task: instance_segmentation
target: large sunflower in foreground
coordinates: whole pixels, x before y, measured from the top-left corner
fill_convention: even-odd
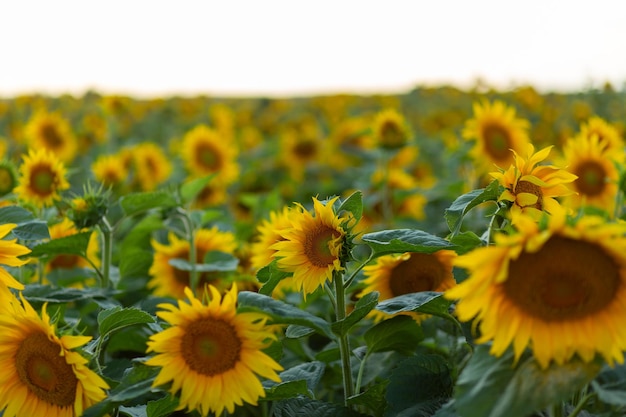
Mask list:
[[[157,354],[147,360],[146,365],[162,367],[152,386],[170,384],[169,391],[179,397],[179,409],[198,410],[202,416],[212,412],[216,415],[222,415],[223,409],[232,414],[236,406],[245,403],[256,405],[259,398],[265,396],[265,391],[258,377],[280,382],[277,372],[283,368],[262,351],[276,337],[266,324],[267,317],[263,314],[250,312],[240,313],[236,312],[237,289],[235,285],[222,298],[216,287],[210,286],[210,302],[205,306],[188,288],[185,293],[190,302],[178,301],[178,307],[171,304],[161,304],[157,315],[172,326],[150,337],[147,350]]]
[[[304,295],[309,294],[333,279],[333,272],[345,270],[341,258],[346,232],[342,225],[345,220],[335,214],[332,206],[339,197],[335,197],[324,204],[314,197],[314,215],[305,209],[290,216],[291,227],[283,230],[281,234],[284,239],[272,245],[271,249],[276,250],[275,256],[278,266],[284,271],[293,273],[293,283],[298,291],[303,291]]]
[[[545,230],[531,218],[522,214],[516,222],[518,233],[510,235],[499,234],[495,238],[495,246],[481,247],[457,258],[454,265],[468,269],[469,278],[444,293],[448,299],[459,299],[455,313],[461,321],[474,320],[479,332],[478,344],[492,340],[491,353],[499,357],[512,344],[516,360],[528,346],[543,369],[552,361],[562,365],[576,355],[589,363],[599,352],[609,364],[623,363],[623,352],[626,348],[626,223],[607,223],[599,217],[583,216],[574,225],[562,215],[552,215]]]
[[[576,193],[563,199],[563,204],[575,209],[585,206],[593,206],[612,213],[615,206],[615,202],[618,190],[619,174],[616,165],[619,152],[610,152],[606,151],[598,136],[587,136],[580,135],[568,140],[563,149],[564,167],[578,178],[571,184]]]
[[[4,224],[0,226],[0,264],[15,267],[21,266],[27,263],[27,260],[18,259],[18,257],[32,252],[30,249],[20,244],[16,243],[17,239],[9,240],[4,239],[18,224]],[[8,287],[20,290],[24,289],[24,285],[17,281],[12,275],[7,272],[4,268],[0,267],[0,287]]]
[[[23,156],[23,162],[20,168],[20,173],[19,184],[13,191],[19,199],[25,202],[41,208],[53,205],[55,201],[61,199],[60,192],[71,187],[66,179],[66,169],[63,163],[52,153],[43,148],[36,150],[31,149],[28,154]]]
[[[58,113],[39,112],[32,117],[25,128],[25,134],[30,148],[35,149],[47,149],[52,153],[60,160],[66,163],[71,162],[75,157],[78,147],[77,140],[68,121],[66,120]]]
[[[148,271],[151,277],[147,287],[152,288],[155,295],[177,298],[183,298],[185,294],[185,288],[191,286],[191,280],[190,271],[178,269],[169,262],[174,259],[190,260],[190,245],[188,241],[177,237],[174,233],[170,233],[166,244],[153,240],[152,245],[155,251],[152,265]],[[218,251],[233,254],[237,247],[235,235],[230,232],[221,231],[216,227],[209,229],[200,229],[196,231],[195,236],[196,263],[200,264],[204,263],[204,256],[211,251]],[[195,290],[201,290],[208,283],[220,288],[220,272],[199,272],[198,286]]]
[[[538,219],[543,212],[551,213],[562,208],[556,198],[575,193],[568,185],[576,179],[576,175],[552,165],[537,165],[548,157],[552,147],[547,147],[535,153],[533,144],[528,144],[525,157],[514,152],[515,163],[504,171],[490,173],[505,189],[498,200],[511,202],[511,212],[515,215],[523,212]]]
[[[224,137],[216,131],[204,125],[199,125],[194,128],[185,134],[182,144],[181,155],[184,161],[185,165],[191,176],[204,176],[212,174],[216,175],[215,180],[225,184],[229,184],[236,180],[239,174],[239,167],[236,160],[238,154],[235,146],[229,139]]]
[[[375,291],[379,292],[379,301],[385,300],[406,294],[427,291],[442,292],[454,286],[456,282],[452,273],[453,267],[453,260],[457,257],[456,252],[448,250],[440,250],[431,254],[425,253],[407,253],[381,256],[376,262],[363,268],[365,278],[362,283],[366,286],[359,296],[360,297]],[[373,309],[375,313],[374,319],[379,320],[388,317],[385,313]],[[421,315],[414,313],[407,314],[419,320]]]
[[[66,335],[58,336],[44,305],[40,316],[22,296],[21,304],[16,300],[10,303],[9,310],[0,314],[0,393],[0,406],[4,417],[29,416],[64,417],[73,417],[82,415],[85,409],[105,398],[105,389],[109,388],[106,382],[98,375],[87,367],[88,361],[78,352],[72,350],[87,343],[92,337]]]
[[[511,149],[517,153],[523,153],[529,140],[528,136],[529,122],[524,119],[517,118],[515,109],[500,101],[490,102],[485,100],[473,104],[473,118],[466,121],[462,134],[464,139],[476,141],[470,153],[475,162],[477,170],[481,174],[492,171],[495,166],[505,169],[515,162]]]

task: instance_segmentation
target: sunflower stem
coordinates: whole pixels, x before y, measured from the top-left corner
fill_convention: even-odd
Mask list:
[[[344,402],[345,406],[348,406],[348,399],[354,395],[354,387],[352,377],[352,373],[350,357],[351,355],[348,336],[345,334],[338,337],[342,367],[344,395]],[[341,273],[335,272],[333,279],[335,285],[336,307],[335,311],[337,321],[343,320],[346,316],[346,312],[345,291],[343,277]]]
[[[189,261],[191,268],[189,275],[189,284],[191,289],[195,293],[198,287],[200,277],[198,271],[196,267],[197,257],[197,250],[195,242],[195,234],[193,225],[192,221],[185,210],[179,208],[178,213],[180,217],[185,228],[186,236],[189,243]]]
[[[362,381],[363,374],[366,361],[369,357],[370,352],[369,349],[361,361],[358,371],[357,378],[355,385],[355,393],[359,393]]]
[[[349,278],[345,281],[344,288],[348,288],[354,280],[359,272],[373,259],[374,252],[372,251],[366,260],[361,263],[351,274]]]
[[[110,285],[110,269],[112,260],[113,240],[113,229],[106,218],[107,217],[102,217],[98,224],[103,235],[102,267],[101,280],[101,284],[102,288],[108,288]]]
[[[588,393],[577,403],[576,407],[572,410],[568,416],[569,417],[577,417],[578,415],[583,409],[586,405],[588,401],[596,395],[596,394],[592,392],[593,393]]]

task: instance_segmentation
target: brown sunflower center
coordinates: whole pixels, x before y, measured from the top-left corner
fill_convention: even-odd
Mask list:
[[[196,160],[197,164],[210,171],[217,171],[220,167],[220,159],[217,153],[215,148],[209,144],[203,144],[197,147],[196,152]]]
[[[504,128],[497,124],[488,124],[483,129],[484,146],[486,153],[490,155],[494,161],[507,161],[512,158],[511,145],[511,140],[509,132]]]
[[[620,270],[614,259],[596,244],[553,235],[540,250],[534,253],[522,252],[518,259],[510,261],[509,275],[503,286],[506,295],[516,305],[530,315],[545,321],[564,321],[586,317],[604,309],[614,299],[620,284]]]
[[[73,268],[78,267],[80,263],[81,257],[76,255],[56,255],[49,263],[50,267],[53,269],[61,268],[59,269],[69,269]]]
[[[312,140],[301,140],[294,146],[293,151],[295,155],[303,159],[311,158],[315,156],[317,152],[317,148],[316,143]]]
[[[57,128],[52,124],[47,123],[42,126],[40,131],[43,138],[48,146],[53,149],[60,148],[63,144],[63,139],[60,134]]]
[[[221,319],[203,318],[190,323],[186,328],[181,341],[181,352],[184,360],[189,367],[195,371],[204,375],[211,376],[223,373],[235,367],[240,358],[242,344],[239,336],[233,325]]]
[[[392,121],[385,121],[380,128],[380,143],[382,147],[389,148],[398,148],[404,146],[407,140],[406,136],[399,125]]]
[[[446,271],[444,267],[435,256],[428,254],[412,253],[409,259],[395,266],[391,272],[389,283],[390,289],[394,296],[424,291],[433,291],[439,286],[446,276]]]
[[[535,208],[539,210],[543,209],[542,203],[543,195],[541,187],[528,181],[522,180],[517,183],[515,187],[515,194],[527,193],[535,195],[537,198],[537,202],[532,205],[521,206],[522,208],[529,207]]]
[[[78,381],[71,365],[67,364],[65,358],[60,355],[61,347],[48,339],[47,335],[43,333],[33,333],[25,338],[18,348],[15,359],[15,363],[20,380],[28,387],[29,391],[42,400],[60,407],[72,406],[75,400]]]
[[[0,195],[4,195],[11,191],[15,186],[15,178],[9,170],[8,168],[4,167],[0,167]]]
[[[30,177],[30,182],[32,191],[41,196],[46,196],[51,194],[55,191],[54,189],[54,185],[56,181],[56,176],[55,174],[48,165],[37,165],[31,170]]]
[[[574,173],[578,176],[574,183],[578,191],[583,195],[592,196],[600,195],[604,191],[606,184],[605,180],[606,172],[602,165],[594,161],[586,161],[577,166]]]
[[[325,225],[320,225],[315,229],[310,231],[306,236],[304,244],[304,252],[309,261],[315,266],[318,267],[323,268],[333,264],[337,257],[331,252],[331,242],[340,235],[338,231]]]

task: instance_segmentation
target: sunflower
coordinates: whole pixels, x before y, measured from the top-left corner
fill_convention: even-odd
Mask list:
[[[128,167],[120,157],[115,155],[101,155],[92,163],[91,168],[92,171],[96,180],[106,186],[117,186],[127,181],[128,174]]]
[[[406,294],[427,291],[443,292],[457,284],[452,273],[453,261],[457,256],[455,252],[450,250],[440,250],[431,254],[425,253],[408,253],[393,255],[385,255],[378,258],[375,264],[365,266],[363,270],[365,278],[362,282],[365,286],[359,297],[375,291],[379,292],[379,301],[385,300]],[[377,322],[389,316],[385,312],[375,311],[374,318]],[[409,313],[414,319],[419,320],[424,316],[414,313]]]
[[[344,220],[335,214],[332,206],[339,197],[335,197],[324,204],[313,197],[314,209],[314,215],[304,209],[288,217],[292,227],[284,229],[280,232],[283,239],[269,247],[276,251],[275,256],[278,266],[284,271],[293,273],[293,283],[298,291],[303,291],[305,296],[332,279],[334,271],[344,271],[342,255],[346,233],[342,225]]]
[[[87,367],[88,360],[74,349],[87,343],[92,337],[66,335],[58,336],[44,305],[40,316],[20,294],[21,304],[16,299],[7,307],[11,311],[0,314],[0,392],[0,407],[5,417],[27,416],[70,417],[82,415],[84,410],[105,398],[105,389],[109,388],[106,382],[98,375]]]
[[[145,142],[137,145],[132,149],[132,161],[135,172],[135,178],[139,186],[142,191],[152,191],[159,185],[167,180],[172,170],[172,165],[168,158],[160,147],[153,143]]]
[[[60,114],[55,112],[51,113],[40,111],[30,119],[25,128],[25,134],[29,147],[33,149],[44,149],[48,150],[52,153],[60,160],[65,163],[71,162],[75,158],[78,147],[76,138],[68,121],[63,118]]]
[[[169,263],[173,259],[190,260],[190,246],[188,241],[179,238],[171,232],[168,237],[168,244],[164,244],[152,239],[152,246],[155,250],[153,262],[149,270],[151,278],[147,287],[152,288],[155,295],[177,298],[183,298],[185,294],[184,290],[191,285],[190,278],[190,272],[176,268]],[[210,229],[200,229],[195,232],[196,263],[202,264],[206,254],[211,251],[219,251],[233,254],[237,247],[236,239],[233,233],[220,231],[216,226]],[[208,283],[219,287],[220,275],[216,272],[201,272],[199,276],[199,287],[195,290],[200,290]]]
[[[185,134],[182,145],[181,156],[183,158],[185,165],[191,176],[204,176],[212,174],[217,175],[213,180],[226,184],[230,184],[238,178],[239,172],[239,167],[236,161],[238,154],[233,142],[226,139],[216,131],[204,125],[199,125],[194,128]]]
[[[617,156],[619,155],[621,158],[619,162],[622,162],[624,158],[624,141],[616,127],[599,117],[595,116],[588,119],[586,123],[582,123],[580,129],[580,135],[589,137],[594,135],[598,136],[600,146],[606,151],[613,153]]]
[[[280,134],[280,153],[283,165],[288,169],[290,177],[297,181],[303,180],[306,170],[310,167],[319,162],[325,161],[325,156],[333,153],[327,153],[326,147],[332,144],[329,141],[323,140],[319,137],[319,133],[314,127],[307,127],[300,130],[293,128],[287,129]]]
[[[236,406],[245,403],[256,405],[259,398],[266,396],[259,377],[281,382],[277,372],[283,368],[261,350],[277,337],[266,325],[267,316],[250,312],[240,313],[236,312],[237,288],[234,284],[223,298],[215,287],[209,286],[210,300],[207,306],[195,297],[190,289],[184,290],[189,302],[178,301],[178,307],[171,304],[161,304],[157,315],[172,326],[150,337],[147,352],[157,353],[144,363],[162,368],[153,383],[154,387],[170,383],[169,391],[179,397],[179,409],[198,410],[202,416],[212,412],[220,416],[225,408],[229,414],[234,412]]]
[[[626,237],[626,223],[608,223],[599,217],[583,216],[574,224],[562,214],[549,216],[547,226],[543,227],[526,215],[520,215],[516,222],[518,232],[511,235],[498,234],[495,238],[495,246],[481,247],[457,258],[455,265],[469,270],[469,278],[444,293],[448,299],[458,299],[456,314],[461,321],[475,320],[480,333],[477,343],[492,341],[491,353],[499,357],[512,344],[516,361],[528,346],[543,369],[553,360],[561,366],[576,354],[586,362],[592,361],[597,352],[610,364],[623,362],[623,352],[626,348]]]
[[[16,169],[14,165],[10,160],[4,160],[0,162],[0,197],[7,195],[13,191],[17,184],[17,174]]]
[[[98,233],[92,232],[87,247],[86,254],[88,259],[77,255],[56,255],[49,260],[46,265],[46,272],[57,269],[88,268],[99,267],[100,264],[99,253]],[[73,222],[68,218],[64,218],[59,222],[49,227],[50,239],[57,239],[74,235],[78,233],[79,231]]]
[[[29,260],[22,260],[17,257],[30,253],[30,249],[20,244],[16,243],[17,239],[9,240],[4,239],[18,224],[2,224],[0,227],[0,264],[14,267],[18,267],[26,264]],[[8,273],[4,268],[0,267],[0,288],[8,287],[20,290],[24,289],[24,286]]]
[[[407,122],[403,115],[393,109],[385,109],[376,114],[373,121],[372,132],[374,140],[378,146],[384,149],[396,150],[405,146],[411,137],[411,131]]]
[[[28,155],[23,155],[23,162],[20,168],[20,174],[19,183],[14,192],[18,198],[37,207],[45,207],[53,205],[55,201],[61,199],[60,192],[69,188],[69,184],[66,178],[66,169],[63,163],[52,153],[45,149],[34,150],[30,149]]]
[[[553,146],[547,147],[535,153],[533,144],[528,143],[525,157],[514,152],[515,164],[510,166],[506,171],[494,172],[490,173],[505,189],[498,200],[512,202],[511,211],[515,214],[523,212],[539,219],[542,212],[551,213],[562,208],[555,198],[573,194],[573,190],[566,185],[571,183],[576,179],[576,175],[552,165],[537,165],[547,158]]]
[[[564,162],[562,164],[570,172],[577,176],[572,186],[576,193],[563,199],[563,204],[574,209],[586,206],[592,206],[612,213],[615,206],[615,202],[618,189],[619,173],[615,165],[616,159],[615,152],[606,152],[598,136],[588,136],[578,135],[566,142],[563,151]]]
[[[467,140],[475,140],[475,144],[469,154],[477,164],[476,168],[480,174],[491,171],[494,166],[505,169],[514,163],[514,155],[511,150],[517,153],[523,153],[529,140],[527,132],[530,125],[527,120],[516,118],[515,109],[507,106],[503,101],[496,101],[492,104],[485,100],[481,103],[477,102],[473,104],[473,118],[467,120],[462,132],[463,138]]]

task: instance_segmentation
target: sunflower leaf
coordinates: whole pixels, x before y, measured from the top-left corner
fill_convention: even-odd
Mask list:
[[[449,313],[449,308],[453,301],[444,298],[441,292],[424,291],[423,292],[409,293],[394,297],[380,302],[375,308],[388,314],[392,315],[403,312],[416,312],[433,315],[449,319],[451,318],[456,321]]]
[[[215,175],[213,174],[207,176],[193,179],[181,185],[180,190],[180,194],[184,205],[193,201],[209,183]]]
[[[328,322],[323,319],[289,304],[262,294],[248,291],[241,291],[238,296],[238,306],[244,310],[257,310],[269,315],[274,323],[293,324],[309,327],[330,338],[335,341],[335,337]]]
[[[123,211],[126,216],[131,216],[157,208],[171,208],[177,206],[176,200],[172,194],[164,191],[156,191],[152,192],[145,192],[128,194],[122,197],[119,202]]]
[[[473,208],[487,201],[497,201],[501,193],[500,186],[497,180],[494,180],[485,188],[473,190],[456,198],[450,206],[445,210],[444,217],[453,236],[460,232],[463,219],[466,214]]]
[[[361,238],[373,251],[373,258],[389,254],[410,252],[423,253],[433,253],[441,249],[451,249],[455,247],[449,242],[439,237],[420,230],[408,229],[396,229],[394,230],[387,230],[365,234]]]
[[[87,249],[92,232],[91,231],[77,233],[72,235],[50,240],[50,241],[39,244],[33,247],[29,256],[36,257],[51,257],[59,255],[74,255],[84,257],[86,257]]]
[[[267,395],[265,400],[279,400],[293,398],[299,395],[304,395],[310,398],[314,398],[313,392],[319,383],[324,373],[325,367],[324,363],[317,361],[313,361],[297,365],[280,373],[281,383],[275,383],[272,381],[266,381],[262,384],[266,390]]]
[[[343,201],[337,210],[337,214],[343,211],[347,211],[352,213],[357,222],[361,219],[363,210],[362,197],[362,191],[356,191]]]
[[[274,413],[276,417],[308,417],[312,416],[319,417],[367,417],[367,416],[341,405],[303,397],[298,397],[280,401],[275,403]]]
[[[100,337],[105,338],[113,332],[122,328],[138,324],[144,324],[153,323],[157,320],[150,314],[136,308],[123,308],[118,306],[113,308],[101,311],[98,315],[97,319],[99,326]]]
[[[389,380],[385,379],[372,385],[365,391],[347,399],[348,404],[354,406],[365,406],[374,412],[374,416],[378,417],[382,417],[387,404],[385,400],[385,393]]]
[[[171,415],[176,409],[178,407],[179,401],[177,397],[170,394],[168,394],[158,400],[148,401],[146,409],[147,417],[166,417]]]
[[[339,336],[343,336],[356,324],[368,315],[378,303],[379,292],[372,292],[365,295],[358,300],[353,311],[345,318],[332,324],[332,330]]]
[[[605,367],[595,380],[591,382],[591,385],[601,401],[605,403],[620,407],[626,407],[626,365],[620,365],[612,368],[608,366]]]
[[[278,284],[284,279],[292,276],[292,272],[286,272],[282,270],[277,267],[277,261],[275,260],[268,265],[260,269],[257,273],[257,280],[263,284],[258,291],[261,294],[270,296]]]
[[[47,223],[44,221],[38,220],[34,220],[24,223],[18,224],[11,232],[14,236],[21,240],[27,241],[28,240],[39,240],[50,239],[49,229]]]
[[[0,207],[0,224],[5,224],[12,223],[19,224],[25,222],[30,221],[35,219],[34,215],[29,211],[19,206],[15,205],[9,205],[11,206]]]
[[[168,260],[168,263],[175,268],[184,271],[190,271],[194,269],[200,272],[227,271],[232,271],[236,269],[239,261],[236,257],[228,253],[217,251],[210,251],[205,256],[202,264],[191,264],[188,260],[177,258]]]
[[[367,330],[364,334],[364,339],[370,353],[378,352],[395,351],[408,355],[414,353],[418,345],[424,338],[423,330],[411,317],[404,315],[399,315],[379,323]]]

